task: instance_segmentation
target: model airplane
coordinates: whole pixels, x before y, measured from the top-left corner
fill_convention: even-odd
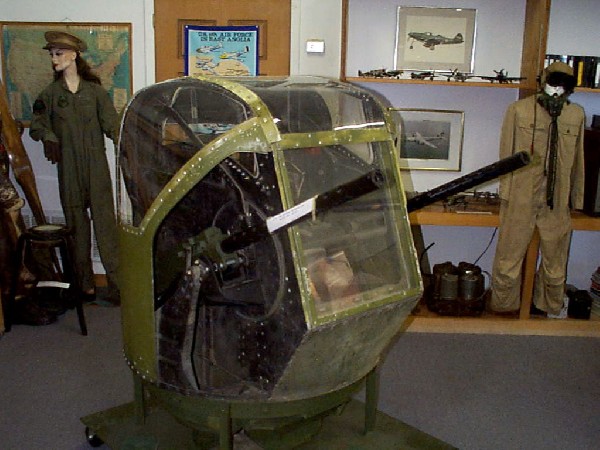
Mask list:
[[[357,75],[360,77],[383,78],[399,78],[403,71],[401,70],[389,70],[382,68],[384,69],[374,69],[369,71],[363,72],[359,70]]]
[[[428,78],[432,81],[436,75],[436,73],[432,71],[425,71],[423,72],[412,72],[411,74],[411,78],[413,79],[424,80]]]
[[[481,79],[489,81],[492,83],[497,82],[501,84],[506,84],[525,79],[525,77],[508,77],[508,73],[503,69],[498,71],[494,70],[497,76],[479,76]]]
[[[420,132],[413,132],[410,136],[406,136],[406,142],[413,142],[420,145],[424,145],[428,146],[432,148],[437,148],[437,146],[430,141],[441,140],[445,138],[444,133],[442,132],[435,136],[430,136],[424,137]]]
[[[458,69],[455,69],[449,72],[443,72],[437,73],[442,76],[446,76],[448,82],[453,81],[460,82],[464,82],[470,78],[476,77],[473,75],[458,71]]]
[[[435,35],[430,32],[411,32],[407,34],[410,41],[409,49],[413,49],[415,40],[423,43],[424,46],[430,50],[434,50],[436,45],[459,44],[463,43],[464,39],[461,33],[457,33],[454,38],[447,37],[442,35]]]

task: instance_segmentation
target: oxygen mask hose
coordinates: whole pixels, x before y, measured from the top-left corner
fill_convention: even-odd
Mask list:
[[[568,101],[565,89],[561,86],[554,86],[550,84],[546,84],[543,91],[538,97],[538,103],[547,111],[551,118],[551,122],[549,130],[549,138],[546,156],[545,174],[547,178],[546,189],[546,202],[549,208],[553,210],[554,202],[554,198],[558,152],[558,125],[557,120],[561,113],[564,106]]]

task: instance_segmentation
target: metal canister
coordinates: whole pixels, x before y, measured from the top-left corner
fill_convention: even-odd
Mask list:
[[[449,274],[456,274],[457,270],[456,266],[449,261],[434,265],[433,270],[433,294],[434,298],[441,298],[442,284],[442,276]]]
[[[459,278],[459,297],[464,300],[467,301],[473,300],[478,298],[484,293],[484,278],[480,267],[470,263],[462,262],[458,264]]]
[[[440,297],[443,300],[454,300],[458,298],[459,284],[459,275],[450,273],[446,273],[441,276]]]
[[[468,274],[460,277],[459,288],[459,295],[462,299],[467,301],[476,299],[480,297],[483,293],[483,276],[474,274]]]

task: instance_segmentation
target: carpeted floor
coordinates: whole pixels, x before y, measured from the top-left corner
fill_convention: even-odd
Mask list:
[[[392,347],[381,368],[380,410],[463,450],[558,449],[598,449],[600,440],[600,339],[528,336],[463,335],[404,333]],[[75,311],[69,311],[54,324],[42,327],[17,326],[0,338],[0,450],[52,449],[57,450],[89,449],[79,417],[130,401],[133,397],[131,376],[123,357],[119,308],[85,306],[89,336],[80,336]]]

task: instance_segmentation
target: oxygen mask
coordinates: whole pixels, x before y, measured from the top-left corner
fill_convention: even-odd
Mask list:
[[[573,76],[563,72],[550,72],[545,81],[542,91],[538,97],[538,103],[547,110],[551,117],[558,117],[561,113],[563,107],[568,101],[569,95],[573,92],[575,85]]]
[[[566,93],[565,88],[561,86],[553,86],[549,84],[545,84],[543,92],[539,94],[538,99],[539,104],[548,112],[551,117],[556,117],[560,116],[563,107],[568,101],[568,93]]]
[[[562,96],[565,92],[565,90],[563,86],[554,86],[547,84],[546,84],[544,88],[544,93],[552,97],[558,97]]]

